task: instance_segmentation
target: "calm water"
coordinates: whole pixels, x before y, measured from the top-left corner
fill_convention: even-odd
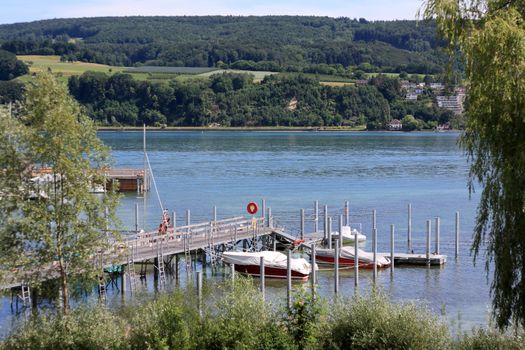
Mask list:
[[[308,216],[312,214],[314,200],[329,206],[330,215],[340,214],[345,200],[350,201],[351,222],[362,224],[364,232],[370,239],[372,210],[377,209],[379,251],[389,251],[389,224],[396,224],[396,250],[407,251],[407,203],[413,203],[413,236],[415,251],[424,252],[425,237],[425,220],[439,216],[441,220],[441,252],[449,256],[448,263],[441,268],[411,267],[396,268],[393,279],[389,270],[380,271],[378,285],[395,300],[413,300],[423,303],[437,313],[444,313],[454,326],[466,330],[475,325],[486,325],[490,303],[488,287],[482,261],[474,267],[468,250],[478,199],[476,194],[470,199],[466,185],[468,170],[465,157],[457,146],[457,133],[359,133],[229,132],[150,132],[147,136],[148,154],[163,205],[171,211],[175,209],[178,213],[178,223],[182,222],[184,210],[191,209],[192,222],[210,220],[214,204],[218,207],[219,217],[244,215],[247,203],[265,198],[278,222],[295,233],[299,225],[299,208],[306,208]],[[137,132],[100,132],[100,136],[112,149],[116,167],[143,167],[142,134]],[[141,215],[139,226],[143,227],[145,216],[148,229],[157,228],[160,218],[160,207],[154,190],[147,195],[145,212],[142,200],[135,194],[125,194],[119,212],[124,227],[134,227],[134,205],[139,202]],[[461,213],[461,256],[457,262],[454,258],[454,215],[458,209]],[[333,271],[321,271],[319,281],[321,293],[327,297],[333,297]],[[355,293],[353,273],[342,272],[340,283],[343,295],[351,296]],[[271,281],[267,288],[268,298],[282,300],[285,296],[285,283]],[[6,297],[2,302],[2,317],[0,333],[5,332],[12,320],[9,301]],[[370,273],[362,271],[359,290],[364,293],[370,289]],[[212,277],[208,272],[209,279],[223,279],[222,275]],[[115,294],[113,303],[122,299]]]

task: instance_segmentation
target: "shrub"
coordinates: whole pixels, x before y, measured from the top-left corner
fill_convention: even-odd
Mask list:
[[[52,349],[56,350],[67,349],[124,349],[126,344],[125,335],[125,323],[104,308],[98,306],[91,308],[77,308],[65,317],[60,314],[47,314],[33,317],[18,329],[15,329],[4,343],[0,345],[0,349]]]
[[[461,350],[520,350],[525,349],[525,339],[523,338],[523,334],[516,335],[504,334],[496,330],[490,329],[491,330],[476,329],[472,334],[463,336],[457,343],[457,348]]]
[[[333,313],[328,321],[326,336],[323,343],[323,348],[332,349],[448,349],[450,345],[450,338],[447,326],[432,315],[427,311],[412,304],[392,304],[382,294],[374,292],[370,297],[358,297],[351,300],[343,301],[335,304]]]

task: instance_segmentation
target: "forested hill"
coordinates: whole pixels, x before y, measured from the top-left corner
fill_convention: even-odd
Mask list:
[[[185,17],[110,17],[46,20],[27,23],[0,25],[0,40],[1,48],[17,54],[57,54],[68,60],[76,60],[126,66],[141,65],[200,66],[228,66],[233,68],[256,69],[279,71],[307,71],[308,67],[327,65],[341,69],[356,67],[366,72],[401,72],[431,74],[441,72],[445,58],[439,51],[434,22],[398,21],[371,22],[361,19],[293,16],[251,16],[245,17],[219,16]]]

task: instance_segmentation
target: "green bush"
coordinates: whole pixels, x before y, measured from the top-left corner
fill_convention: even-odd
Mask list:
[[[68,349],[126,349],[126,341],[125,337],[126,331],[125,323],[104,308],[98,307],[91,308],[78,308],[65,317],[60,314],[34,316],[18,329],[14,330],[4,343],[0,345],[0,349],[51,349],[55,350]]]
[[[237,277],[233,289],[230,284],[226,284],[218,293],[223,294],[212,304],[213,308],[208,314],[202,324],[201,332],[197,349],[294,349],[293,339],[288,334],[285,327],[280,322],[280,317],[272,310],[271,305],[264,302],[261,295],[255,287],[251,278],[245,278]]]
[[[525,339],[523,338],[523,334],[516,335],[504,334],[496,330],[490,329],[491,330],[476,329],[472,334],[463,336],[457,343],[457,348],[461,350],[521,350],[525,349]]]
[[[131,329],[129,335],[129,344],[132,349],[190,349],[195,348],[195,338],[199,331],[199,318],[198,313],[195,307],[196,303],[196,299],[187,296],[194,294],[194,291],[184,294],[180,291],[170,295],[167,294],[163,295],[157,300],[147,303],[139,309],[131,319]]]
[[[447,326],[427,311],[412,304],[392,304],[381,293],[374,293],[369,297],[359,297],[349,300],[342,301],[333,305],[333,312],[327,324],[326,337],[323,342],[323,348],[330,349],[448,349],[451,344]]]

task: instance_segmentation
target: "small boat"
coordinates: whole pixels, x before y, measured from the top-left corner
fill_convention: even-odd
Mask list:
[[[358,241],[359,242],[363,242],[367,239],[366,235],[362,234],[356,229],[349,226],[342,226],[341,232],[342,231],[343,244],[346,243],[355,242],[356,237]],[[339,239],[340,235],[339,236],[339,232],[333,232],[332,235],[332,239]]]
[[[355,248],[350,246],[346,247],[342,247],[340,250],[339,261],[339,265],[345,267],[355,267]],[[331,264],[335,264],[335,249],[316,249],[316,260],[320,263]],[[363,268],[368,269],[374,267],[373,253],[364,251],[360,249],[358,249],[359,268]],[[377,259],[377,267],[382,268],[390,266],[390,260],[383,256],[378,255],[376,259]]]
[[[222,255],[222,260],[229,264],[234,264],[235,268],[237,272],[254,276],[260,276],[260,258],[263,257],[265,265],[265,278],[287,279],[287,256],[281,252],[269,251],[262,251],[260,252],[224,252]],[[307,281],[311,270],[311,264],[302,258],[291,258],[291,271],[293,280],[298,280]]]

